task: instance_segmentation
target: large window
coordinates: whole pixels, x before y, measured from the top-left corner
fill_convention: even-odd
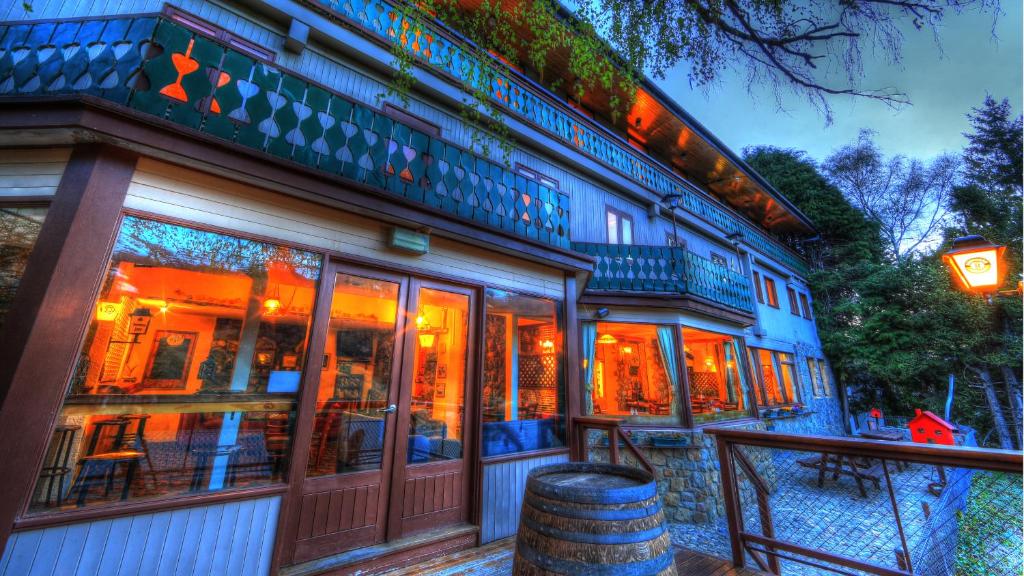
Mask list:
[[[745,417],[749,412],[749,405],[745,395],[744,372],[741,366],[742,359],[738,340],[731,336],[684,327],[682,331],[687,379],[694,424]]]
[[[47,212],[46,206],[0,206],[0,328],[2,326],[23,274],[29,257],[35,244]]]
[[[792,404],[800,401],[798,392],[795,366],[792,354],[752,348],[750,352],[751,360],[758,378],[757,397],[760,406],[775,406]]]
[[[320,255],[262,242],[129,216],[124,219],[86,337],[43,466],[31,506],[33,512],[72,507],[96,507],[120,501],[149,499],[243,487],[283,481],[290,453],[296,399],[306,355],[309,327],[321,266]]]
[[[679,372],[675,340],[676,327],[667,325],[584,322],[583,327],[583,352],[590,404],[590,413],[597,415],[622,416],[644,420],[678,420],[676,392],[679,388]]]
[[[483,419],[483,455],[487,456],[565,446],[565,416],[563,366],[563,336],[559,320],[560,301],[522,295],[502,290],[488,289],[486,293],[486,314],[484,344]]]

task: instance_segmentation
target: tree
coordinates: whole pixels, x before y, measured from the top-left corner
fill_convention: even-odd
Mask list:
[[[824,171],[849,200],[879,227],[890,254],[896,262],[902,262],[911,254],[940,240],[949,211],[949,203],[961,162],[953,155],[941,155],[928,164],[916,159],[909,159],[901,155],[886,158],[873,140],[873,132],[862,129],[856,142],[841,148],[832,154],[824,163]]]

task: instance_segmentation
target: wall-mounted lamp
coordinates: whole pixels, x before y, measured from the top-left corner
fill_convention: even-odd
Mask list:
[[[602,319],[608,316],[610,312],[608,308],[603,307],[597,309],[594,314],[594,318]]]

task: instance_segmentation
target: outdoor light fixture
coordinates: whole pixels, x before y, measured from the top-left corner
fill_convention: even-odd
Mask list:
[[[1001,284],[1005,273],[1005,268],[1002,264],[1002,257],[1007,247],[995,244],[978,235],[971,235],[957,238],[953,241],[952,248],[943,255],[943,260],[952,271],[962,287],[969,291],[982,294],[990,294],[996,291]]]
[[[610,312],[608,308],[601,307],[597,309],[594,315],[597,319],[602,319],[608,316]]]

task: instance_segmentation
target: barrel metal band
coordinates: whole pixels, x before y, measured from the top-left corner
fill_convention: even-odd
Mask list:
[[[530,518],[523,516],[520,521],[530,529],[543,535],[571,542],[591,544],[631,544],[650,541],[666,533],[668,527],[663,523],[651,529],[633,532],[621,532],[610,534],[594,534],[562,530],[538,523]]]
[[[520,541],[517,545],[518,554],[532,564],[543,569],[563,574],[584,574],[588,576],[623,576],[629,574],[657,574],[669,567],[675,561],[671,549],[657,558],[638,562],[607,564],[593,564],[547,557],[539,554],[531,548]]]

